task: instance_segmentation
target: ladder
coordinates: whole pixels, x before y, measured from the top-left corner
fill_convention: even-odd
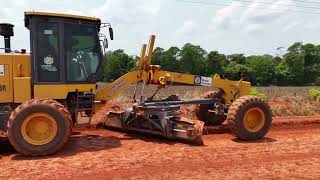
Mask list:
[[[75,110],[76,118],[77,121],[76,122],[78,125],[79,118],[78,119],[79,112],[81,116],[80,117],[89,117],[89,124],[91,123],[91,119],[94,112],[94,95],[92,91],[88,91],[90,92],[77,92],[76,97],[76,106]]]

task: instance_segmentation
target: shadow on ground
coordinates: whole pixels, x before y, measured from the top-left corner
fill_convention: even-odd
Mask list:
[[[126,139],[120,138],[123,140],[137,140],[137,139],[142,141],[149,142],[157,144],[164,144],[173,145],[181,142],[172,139],[172,140],[160,135],[156,135],[147,133],[134,131],[130,130],[124,130],[117,128],[108,127],[104,127],[102,128],[106,130],[120,132],[125,134]]]
[[[231,133],[230,130],[227,125],[223,124],[222,125],[216,126],[205,126],[203,130],[203,135],[218,134],[226,134]]]
[[[110,137],[106,137],[97,135],[86,135],[81,134],[77,135],[73,135],[70,139],[69,141],[61,150],[54,154],[49,156],[37,157],[32,157],[26,156],[19,154],[15,154],[18,152],[15,152],[13,148],[9,148],[7,152],[5,152],[5,155],[14,155],[11,160],[32,160],[47,159],[59,157],[72,156],[78,153],[85,152],[91,152],[95,151],[106,150],[120,147],[121,145],[120,138],[111,136]]]
[[[3,156],[7,156],[18,153],[15,150],[8,141],[7,139],[1,139],[0,142],[0,157]]]
[[[105,150],[121,147],[121,140],[136,140],[136,139],[150,143],[160,144],[164,144],[173,145],[182,143],[191,146],[198,146],[203,144],[190,142],[190,141],[174,139],[170,140],[165,137],[161,136],[129,131],[129,132],[122,131],[118,129],[116,131],[121,132],[125,132],[125,134],[118,136],[110,136],[110,132],[106,132],[109,130],[115,131],[116,129],[100,130],[98,131],[103,132],[102,135],[96,134],[96,128],[91,128],[86,130],[78,129],[74,131],[68,143],[61,150],[54,154],[50,156],[38,157],[30,157],[18,154],[10,144],[8,141],[0,141],[0,156],[12,156],[12,160],[33,160],[55,158],[57,157],[72,156],[78,153],[85,152],[89,152]],[[225,125],[221,125],[219,126],[206,126],[203,131],[203,135],[218,134],[225,134],[230,133],[229,128]],[[270,138],[264,138],[260,140],[256,141],[243,141],[236,138],[231,140],[238,143],[267,143],[274,142],[277,140]],[[81,131],[87,131],[84,133]],[[92,131],[93,133],[89,132]],[[108,134],[108,136],[105,135]]]
[[[253,141],[249,141],[241,140],[237,138],[233,138],[232,141],[239,143],[249,144],[256,143],[269,143],[276,142],[277,140],[272,138],[266,137],[263,138],[258,140]]]

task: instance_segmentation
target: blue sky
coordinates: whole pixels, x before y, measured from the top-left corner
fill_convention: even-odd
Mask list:
[[[208,51],[215,50],[228,54],[237,53],[244,53],[248,55],[257,54],[275,54],[277,47],[287,47],[294,42],[315,43],[320,45],[319,27],[320,10],[313,8],[298,8],[295,6],[311,6],[316,7],[316,4],[309,4],[301,3],[291,0],[250,0],[250,2],[223,0],[192,0],[192,1],[227,4],[224,6],[217,6],[206,4],[198,4],[182,2],[178,0],[79,0],[76,1],[66,0],[54,1],[50,0],[21,0],[17,1],[8,1],[0,7],[0,22],[7,22],[15,24],[15,37],[13,37],[12,44],[13,49],[29,48],[29,34],[23,23],[23,13],[30,10],[39,11],[70,13],[81,15],[86,15],[100,17],[104,22],[109,22],[113,25],[115,36],[115,40],[110,43],[110,49],[123,49],[128,53],[134,55],[138,55],[142,44],[148,41],[149,35],[153,34],[157,35],[156,45],[165,48],[172,46],[176,46],[181,47],[188,42],[199,45]],[[291,12],[298,10],[319,13],[315,14]],[[269,3],[263,5],[261,2]]]

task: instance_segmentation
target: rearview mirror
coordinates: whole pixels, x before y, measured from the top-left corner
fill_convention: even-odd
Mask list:
[[[110,39],[113,40],[114,38],[113,34],[113,30],[112,27],[109,27],[109,29]]]

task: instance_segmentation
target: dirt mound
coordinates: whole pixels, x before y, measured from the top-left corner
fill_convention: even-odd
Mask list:
[[[91,121],[91,124],[97,124],[101,122],[104,118],[108,112],[113,111],[115,112],[122,111],[131,106],[131,103],[109,103],[107,104],[97,112],[95,114]]]

